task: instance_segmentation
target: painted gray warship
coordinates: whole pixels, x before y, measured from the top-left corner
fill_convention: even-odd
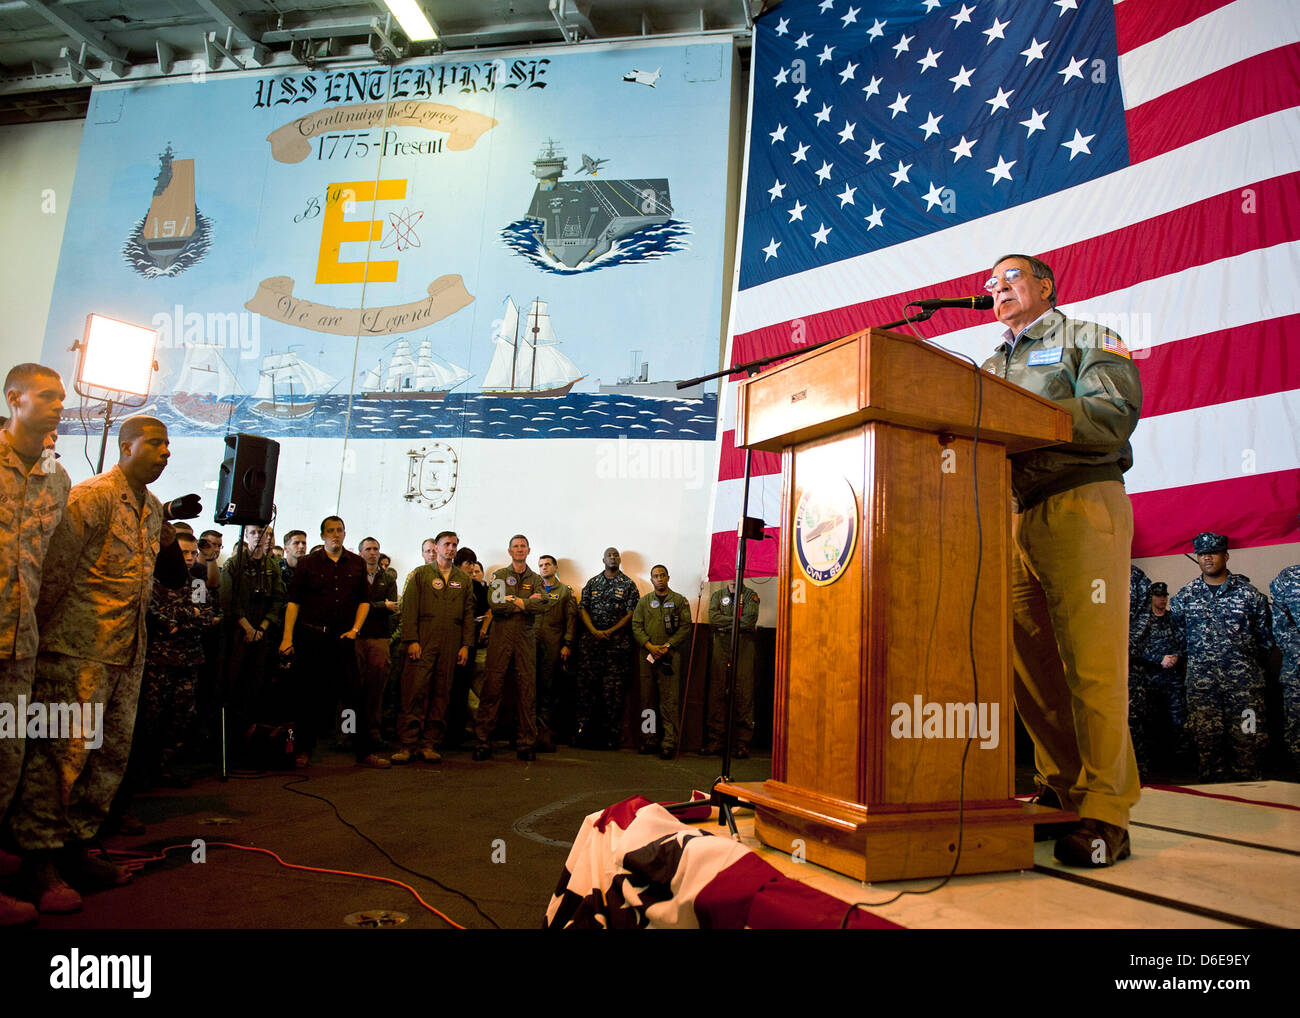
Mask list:
[[[602,180],[594,179],[561,180],[568,162],[549,140],[535,161],[533,173],[539,180],[527,215],[543,222],[543,245],[555,259],[572,268],[591,261],[610,250],[616,241],[646,227],[667,222],[673,214],[667,178]]]

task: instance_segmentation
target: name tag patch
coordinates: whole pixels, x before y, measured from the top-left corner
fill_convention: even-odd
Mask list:
[[[1063,352],[1063,348],[1058,347],[1056,348],[1047,348],[1038,350],[1031,352],[1028,358],[1028,366],[1034,366],[1054,364],[1061,362]]]

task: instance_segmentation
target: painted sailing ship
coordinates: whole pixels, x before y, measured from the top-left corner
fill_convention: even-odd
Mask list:
[[[206,427],[223,427],[227,425],[235,409],[235,401],[241,390],[234,374],[226,363],[217,346],[206,344],[186,345],[184,359],[169,401],[174,411],[191,422]]]
[[[337,379],[290,352],[263,357],[258,388],[254,394],[253,410],[261,415],[277,419],[296,419],[310,415],[315,410],[319,398],[329,392],[338,383]]]
[[[402,339],[398,342],[385,374],[382,360],[373,368],[364,372],[361,387],[363,399],[395,399],[442,400],[452,390],[471,377],[471,372],[460,366],[433,356],[430,340],[422,340],[417,357],[412,358],[409,341]]]
[[[177,259],[194,237],[198,224],[195,201],[195,176],[193,159],[175,160],[169,143],[160,160],[160,169],[156,178],[151,204],[141,232],[143,246],[156,264],[165,269]]]
[[[533,175],[539,180],[527,215],[542,222],[543,244],[554,258],[571,268],[590,262],[610,250],[615,242],[645,227],[668,222],[673,212],[668,181],[664,178],[560,180],[568,163],[564,156],[549,139],[534,163]],[[584,170],[590,158],[584,157]]]
[[[493,337],[495,349],[481,390],[485,395],[551,397],[565,395],[582,376],[577,365],[559,350],[559,342],[554,333],[545,301],[534,299],[522,327],[518,309],[511,298],[507,297],[502,321]]]

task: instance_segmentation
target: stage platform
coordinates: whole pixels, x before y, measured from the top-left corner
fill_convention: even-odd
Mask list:
[[[932,893],[897,896],[903,890],[917,892],[938,886],[941,878],[867,885],[811,863],[801,863],[760,843],[754,835],[753,812],[742,809],[735,814],[742,841],[782,873],[847,902],[884,903],[868,906],[872,913],[910,929],[1293,929],[1300,926],[1300,784],[1276,781],[1231,784],[1145,787],[1131,818],[1132,857],[1109,869],[1087,870],[1063,866],[1052,857],[1052,841],[1037,843],[1033,870],[955,877]],[[714,819],[695,826],[725,835]]]

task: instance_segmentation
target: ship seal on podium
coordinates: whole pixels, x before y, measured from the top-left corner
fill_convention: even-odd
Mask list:
[[[820,586],[828,585],[836,581],[852,559],[856,544],[858,525],[858,510],[856,496],[847,478],[811,485],[803,491],[796,508],[793,545],[800,569],[813,584]]]

